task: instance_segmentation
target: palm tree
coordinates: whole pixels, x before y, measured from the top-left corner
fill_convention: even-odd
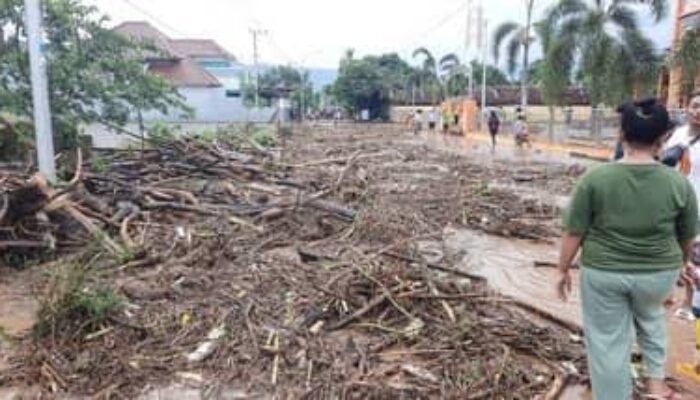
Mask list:
[[[638,15],[632,5],[646,5],[658,22],[668,12],[668,6],[665,0],[561,0],[546,15],[547,24],[556,25],[558,40],[566,40],[576,52],[580,73],[592,104],[597,105],[604,103],[615,104],[625,97],[640,93],[645,87],[649,88],[654,79],[659,60],[651,40],[644,36],[639,26]]]
[[[696,27],[684,32],[682,37],[678,46],[671,56],[671,63],[673,67],[680,68],[682,75],[681,79],[682,93],[684,97],[688,97],[694,89],[697,78],[700,72],[700,27]]]
[[[456,54],[450,53],[444,56],[438,60],[426,47],[422,47],[415,50],[413,54],[413,58],[423,58],[421,69],[423,73],[423,86],[432,89],[433,99],[434,103],[443,98],[448,91],[447,88],[450,78],[454,76],[460,72],[462,68],[462,64]]]
[[[440,71],[442,76],[448,76],[459,71],[462,67],[462,63],[457,55],[453,53],[449,53],[441,58],[438,64]]]
[[[415,50],[413,54],[413,58],[422,58],[423,60],[421,67],[421,82],[420,86],[424,98],[426,95],[426,88],[431,92],[433,101],[435,103],[437,102],[435,86],[439,84],[439,73],[437,63],[435,58],[427,48],[422,47]]]
[[[532,18],[533,14],[534,0],[524,0],[526,7],[526,16],[524,25],[516,22],[505,22],[496,28],[493,39],[493,57],[497,66],[502,45],[507,38],[510,38],[507,47],[507,67],[508,71],[511,76],[516,72],[518,56],[523,56],[520,67],[521,75],[521,107],[526,110],[528,103],[528,96],[527,91],[529,63],[529,53],[531,42],[531,31],[533,27]]]
[[[443,85],[444,95],[447,96],[459,93],[454,90],[455,88],[453,84],[461,77],[466,77],[465,69],[458,56],[453,52],[442,57],[438,63],[440,72],[441,73],[440,77]]]

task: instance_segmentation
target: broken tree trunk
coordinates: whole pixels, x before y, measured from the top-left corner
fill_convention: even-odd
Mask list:
[[[36,182],[31,182],[27,185],[3,194],[3,204],[0,215],[0,226],[11,226],[26,217],[32,215],[43,208],[48,203],[49,198],[38,186]]]

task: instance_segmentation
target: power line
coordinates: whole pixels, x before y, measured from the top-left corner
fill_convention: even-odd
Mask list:
[[[438,22],[434,25],[427,29],[418,36],[424,37],[429,35],[433,33],[437,30],[442,27],[453,19],[460,14],[462,10],[468,6],[464,3],[461,3],[459,6],[444,17]]]
[[[445,25],[450,22],[464,11],[464,10],[469,5],[463,2],[460,2],[459,6],[452,10],[443,17],[436,23],[428,28],[418,35],[416,35],[416,39],[412,40],[410,44],[406,45],[401,51],[403,52],[412,49],[419,41],[423,40]]]
[[[186,34],[170,25],[159,18],[149,11],[130,0],[121,0],[135,10],[148,18],[157,24],[175,34],[182,36],[187,36]]]

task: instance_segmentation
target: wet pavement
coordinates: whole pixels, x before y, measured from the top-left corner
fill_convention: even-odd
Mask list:
[[[598,147],[591,143],[587,145],[579,144],[549,143],[544,140],[534,140],[532,148],[521,148],[517,147],[511,137],[506,134],[499,135],[495,152],[491,147],[490,136],[475,132],[464,136],[438,134],[425,132],[415,137],[416,143],[425,144],[434,149],[468,157],[477,157],[482,160],[490,162],[501,162],[516,161],[520,162],[573,164],[589,165],[597,162],[590,158],[608,158],[612,151],[605,147]],[[579,156],[572,156],[572,154],[586,155],[586,159]]]

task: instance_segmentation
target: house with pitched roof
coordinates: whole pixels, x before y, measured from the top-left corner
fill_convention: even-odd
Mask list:
[[[271,108],[253,109],[247,108],[243,102],[242,86],[249,69],[238,61],[236,57],[213,40],[203,39],[172,39],[146,21],[128,21],[115,26],[114,31],[137,41],[147,43],[155,49],[146,53],[144,62],[148,72],[162,77],[174,85],[194,112],[193,122],[202,123],[226,123],[242,121],[267,122],[271,120],[275,111]],[[173,114],[166,115],[152,113],[143,117],[148,121],[180,122],[181,116]]]

